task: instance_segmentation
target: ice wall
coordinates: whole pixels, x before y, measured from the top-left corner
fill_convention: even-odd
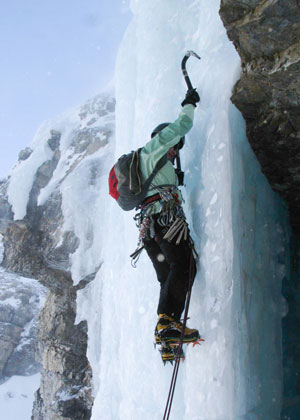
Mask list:
[[[287,228],[287,213],[280,199],[271,191],[247,143],[242,118],[230,103],[231,89],[239,74],[240,65],[238,56],[228,39],[218,15],[219,1],[162,1],[132,0],[131,7],[134,15],[120,48],[116,72],[117,123],[115,157],[146,142],[152,130],[158,123],[175,119],[186,90],[180,70],[181,59],[187,50],[192,49],[202,56],[201,63],[192,58],[187,62],[191,78],[201,97],[201,103],[196,112],[194,127],[188,136],[182,159],[186,171],[185,208],[200,256],[199,270],[194,287],[190,312],[190,325],[199,329],[206,341],[202,348],[187,349],[187,361],[181,366],[173,405],[171,418],[195,420],[279,419],[281,400],[281,317],[285,308],[280,293],[285,261],[289,258],[286,248]],[[89,356],[93,366],[95,382],[95,402],[92,419],[98,419],[104,412],[107,419],[162,419],[172,372],[171,366],[164,367],[152,344],[158,294],[158,287],[152,267],[144,254],[135,270],[131,267],[128,255],[135,249],[137,234],[131,214],[126,214],[107,201],[106,214],[107,234],[102,252],[103,262],[97,281],[80,295],[81,310],[89,320],[90,341]]]
[[[189,0],[131,0],[133,16],[119,51],[116,73],[116,142],[112,134],[108,143],[95,154],[85,157],[74,155],[72,140],[78,127],[84,128],[76,110],[43,126],[34,141],[32,156],[13,170],[8,193],[16,218],[24,217],[33,180],[38,167],[53,155],[47,144],[48,132],[54,125],[62,134],[60,149],[61,158],[47,187],[42,189],[37,203],[43,204],[55,189],[60,189],[66,230],[72,230],[79,239],[79,246],[71,257],[71,270],[74,283],[99,269],[96,279],[78,293],[78,321],[85,318],[88,322],[89,342],[88,355],[93,371],[95,401],[92,419],[153,420],[162,419],[172,373],[172,366],[163,366],[159,352],[152,346],[159,287],[154,271],[146,255],[142,255],[136,269],[131,267],[129,255],[136,247],[138,232],[132,219],[134,212],[123,213],[107,194],[107,174],[116,158],[123,153],[145,144],[153,128],[159,123],[177,118],[186,89],[180,69],[180,63],[186,51],[192,49],[202,57],[200,62],[192,57],[187,63],[190,76],[201,97],[201,102],[196,111],[194,127],[189,134],[181,158],[186,174],[184,191],[185,209],[200,257],[198,274],[194,285],[190,313],[190,325],[199,329],[206,341],[201,347],[185,349],[187,358],[180,368],[171,417],[180,420],[274,420],[279,418],[281,402],[281,317],[287,312],[281,294],[281,283],[289,257],[287,247],[288,233],[287,212],[279,197],[271,191],[246,140],[243,120],[230,101],[231,90],[240,73],[239,58],[228,38],[218,14],[219,0]],[[95,122],[112,130],[113,120]]]
[[[235,353],[233,368],[235,375],[238,401],[235,419],[279,419],[282,401],[282,336],[281,319],[287,314],[288,308],[286,302],[281,293],[282,281],[289,276],[290,255],[289,250],[290,232],[287,208],[279,196],[272,191],[266,179],[262,174],[256,158],[249,146],[245,136],[244,122],[236,109],[232,105],[230,113],[232,140],[232,208],[234,245],[233,272],[234,284],[232,304],[232,323]]]

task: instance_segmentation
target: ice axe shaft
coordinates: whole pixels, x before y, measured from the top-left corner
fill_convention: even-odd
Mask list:
[[[191,51],[187,51],[182,61],[181,66],[184,78],[188,88],[188,90],[192,90],[193,88],[193,87],[186,69],[186,63],[189,57],[192,56],[193,56],[199,59],[200,61],[201,57],[199,55],[194,52],[195,51],[189,50]]]

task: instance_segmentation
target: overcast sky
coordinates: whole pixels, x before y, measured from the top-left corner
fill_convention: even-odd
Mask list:
[[[100,92],[112,81],[117,50],[126,28],[131,18],[129,7],[129,0],[11,0],[2,2],[0,18],[0,48],[1,52],[0,83],[1,98],[0,103],[0,119],[1,129],[0,144],[1,148],[0,171],[0,178],[5,177],[17,160],[19,151],[30,143],[38,127],[46,120],[74,106],[79,105],[87,99]]]

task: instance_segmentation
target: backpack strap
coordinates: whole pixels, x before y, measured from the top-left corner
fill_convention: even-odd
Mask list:
[[[145,182],[143,186],[142,191],[146,194],[148,191],[152,181],[159,170],[166,164],[168,160],[167,155],[164,155],[157,163],[151,174]]]
[[[130,163],[129,174],[129,188],[132,193],[134,189],[133,186],[133,177],[137,177],[136,178],[138,182],[138,191],[134,194],[140,194],[142,191],[142,183],[139,168],[139,155],[141,148],[139,148],[139,149],[133,152],[132,158]],[[132,172],[135,171],[136,173]]]

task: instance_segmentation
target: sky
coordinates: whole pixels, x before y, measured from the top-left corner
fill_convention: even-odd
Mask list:
[[[0,104],[0,124],[1,128],[0,143],[1,150],[0,159],[0,179],[7,176],[13,166],[17,161],[19,152],[29,145],[39,126],[46,120],[60,114],[69,108],[79,105],[103,90],[113,82],[115,62],[119,45],[131,17],[128,0],[11,0],[1,4],[0,25],[0,49],[1,53],[0,86],[1,97]]]

